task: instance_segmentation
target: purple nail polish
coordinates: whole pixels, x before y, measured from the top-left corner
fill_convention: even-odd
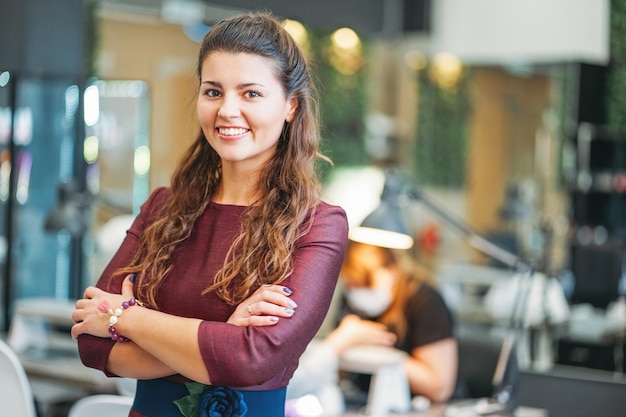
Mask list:
[[[286,294],[291,295],[293,291],[289,288],[288,287],[284,287],[283,290]]]
[[[133,283],[135,282],[136,278],[136,274],[134,273],[130,275],[129,280]]]

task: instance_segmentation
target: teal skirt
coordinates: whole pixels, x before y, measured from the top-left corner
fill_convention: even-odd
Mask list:
[[[207,411],[205,416],[242,417],[284,417],[286,388],[271,390],[236,390],[226,387],[208,386],[200,401]],[[152,417],[179,417],[184,416],[174,402],[190,395],[185,384],[172,382],[161,379],[153,380],[138,380],[133,407],[139,413]]]

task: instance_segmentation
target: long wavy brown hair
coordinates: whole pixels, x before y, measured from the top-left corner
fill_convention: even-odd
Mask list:
[[[197,74],[199,82],[203,63],[208,55],[214,52],[242,53],[259,55],[272,60],[277,78],[281,81],[286,97],[297,97],[297,109],[293,121],[285,124],[274,156],[261,171],[257,188],[262,197],[246,209],[243,216],[241,233],[234,241],[214,282],[204,292],[216,291],[219,297],[231,305],[237,304],[262,284],[282,282],[293,270],[293,256],[296,240],[308,231],[314,214],[314,208],[319,201],[321,186],[316,171],[317,158],[327,159],[319,151],[320,138],[317,105],[314,88],[307,63],[300,49],[278,20],[269,13],[258,12],[238,16],[216,23],[205,36],[201,45],[197,65]],[[119,273],[136,273],[136,293],[150,306],[157,308],[156,297],[160,284],[168,277],[175,251],[190,235],[197,220],[205,210],[221,181],[221,158],[210,145],[201,129],[199,135],[183,156],[171,179],[172,196],[163,208],[160,218],[148,227],[142,237],[139,250],[128,267],[121,269]]]

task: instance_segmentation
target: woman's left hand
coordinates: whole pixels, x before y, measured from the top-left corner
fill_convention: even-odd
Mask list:
[[[106,338],[110,337],[109,328],[109,320],[111,316],[109,310],[113,310],[121,306],[123,302],[127,301],[134,297],[133,283],[129,275],[124,280],[122,284],[121,294],[112,294],[95,287],[88,287],[85,291],[82,299],[77,300],[75,309],[72,313],[72,319],[75,324],[72,327],[71,332],[72,338],[76,340],[80,334],[88,334],[99,337]]]
[[[240,303],[229,318],[227,322],[238,326],[269,326],[277,323],[280,317],[288,318],[293,316],[297,304],[289,298],[291,291],[290,289],[281,285],[274,284],[272,285],[263,285],[246,299]]]

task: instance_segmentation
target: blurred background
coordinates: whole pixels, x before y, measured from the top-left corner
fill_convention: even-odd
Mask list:
[[[308,55],[319,90],[324,150],[335,166],[320,165],[327,199],[346,208],[351,226],[357,226],[378,204],[388,172],[401,172],[405,183],[429,195],[441,208],[480,235],[533,266],[542,278],[527,304],[525,369],[542,376],[559,365],[592,371],[583,380],[623,381],[626,296],[626,0],[529,0],[522,2],[495,0],[321,0],[314,1],[86,0],[0,0],[0,318],[5,336],[18,323],[35,322],[24,302],[41,298],[69,307],[87,285],[93,284],[124,235],[124,231],[151,190],[167,183],[178,158],[195,135],[196,57],[200,39],[213,23],[244,10],[270,10],[280,17]],[[469,244],[468,239],[434,210],[409,197],[402,201],[404,216],[416,244],[409,250],[421,264],[433,271],[459,326],[458,334],[490,334],[509,327],[516,272]],[[14,345],[29,350],[28,331],[22,331]],[[102,387],[99,379],[91,386],[81,383],[87,394]],[[40,403],[53,404],[52,395],[40,394]],[[60,318],[52,325],[62,329],[68,325]]]

